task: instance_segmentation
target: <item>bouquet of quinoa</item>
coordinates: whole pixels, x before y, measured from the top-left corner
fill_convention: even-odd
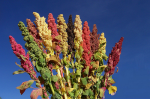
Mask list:
[[[116,66],[119,61],[122,47],[123,37],[120,38],[119,42],[115,44],[109,56],[106,55],[106,39],[104,33],[98,34],[97,28],[95,23],[91,33],[87,21],[85,21],[83,25],[79,15],[76,15],[74,25],[72,21],[72,17],[70,14],[67,25],[64,19],[63,14],[60,14],[57,18],[57,25],[54,20],[52,13],[49,13],[47,23],[45,21],[45,17],[41,17],[37,12],[33,12],[35,18],[34,25],[30,19],[26,19],[27,28],[21,20],[18,24],[19,28],[22,33],[24,41],[26,41],[25,46],[28,51],[27,54],[20,44],[19,45],[11,35],[9,38],[13,52],[19,58],[21,63],[20,65],[16,63],[22,70],[15,71],[13,74],[27,73],[31,76],[31,80],[23,82],[20,86],[17,87],[20,91],[21,96],[27,88],[33,88],[33,90],[30,95],[31,99],[37,99],[38,96],[40,96],[44,99],[49,99],[51,93],[51,99],[104,99],[104,94],[107,89],[109,94],[113,95],[117,92],[117,87],[113,85],[115,82],[112,76],[114,74]],[[36,81],[36,89],[31,86]],[[40,72],[40,76],[37,77],[36,72]],[[104,61],[108,60],[107,64],[104,64],[103,60]],[[57,74],[52,71],[56,70]],[[102,71],[104,73],[102,76]],[[117,71],[118,73],[118,66]]]

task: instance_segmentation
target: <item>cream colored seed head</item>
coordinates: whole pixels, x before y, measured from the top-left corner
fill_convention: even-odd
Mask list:
[[[75,45],[78,45],[83,41],[82,38],[82,22],[79,15],[76,15],[75,21],[74,23],[75,29],[74,30],[75,36],[75,40],[74,38],[75,43],[79,43],[74,45],[76,46],[75,47],[76,49],[80,48],[77,46]]]
[[[52,39],[51,34],[51,30],[48,29],[48,26],[46,22],[45,23],[46,18],[44,17],[40,17],[40,16],[37,12],[33,12],[34,16],[35,16],[36,20],[34,21],[36,25],[38,30],[39,30],[39,34],[42,39],[43,44],[46,48],[47,50],[52,51],[50,52],[52,56],[53,55],[55,54],[53,53],[52,52],[53,52],[52,50],[52,48],[51,50],[52,44]]]

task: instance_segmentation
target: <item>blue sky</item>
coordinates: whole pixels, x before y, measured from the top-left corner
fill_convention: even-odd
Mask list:
[[[0,48],[0,53],[1,57],[0,58],[1,66],[0,73],[1,77],[0,82],[0,96],[3,99],[30,99],[30,94],[33,89],[27,89],[23,95],[20,95],[19,90],[15,88],[21,84],[21,83],[30,79],[29,75],[25,73],[17,75],[12,75],[12,73],[20,68],[14,64],[16,61],[20,65],[20,60],[16,57],[11,48],[9,40],[9,35],[13,36],[17,42],[22,45],[25,50],[24,45],[26,41],[23,41],[23,37],[17,25],[19,21],[23,21],[26,25],[26,18],[29,18],[33,22],[35,19],[33,12],[38,12],[42,16],[43,16],[47,19],[49,13],[52,13],[56,21],[59,14],[63,14],[67,23],[70,13],[73,17],[73,22],[76,14],[80,16],[82,22],[87,21],[92,32],[93,24],[96,24],[98,29],[98,33],[104,32],[107,40],[106,53],[108,56],[112,49],[115,43],[119,41],[120,37],[124,37],[122,48],[122,52],[121,54],[120,61],[117,66],[119,67],[119,72],[114,74],[113,77],[115,79],[117,88],[118,88],[116,95],[112,96],[106,91],[105,95],[106,99],[150,99],[150,76],[149,78],[150,72],[149,60],[150,52],[150,5],[150,0],[89,0],[0,0],[0,25],[1,31]],[[32,86],[35,87],[35,85]],[[37,98],[40,99],[40,97]]]

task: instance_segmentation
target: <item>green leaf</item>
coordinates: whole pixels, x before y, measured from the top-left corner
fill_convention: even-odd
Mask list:
[[[89,97],[91,98],[89,99],[95,99],[93,95]]]
[[[103,78],[103,76],[100,76],[100,80],[104,79]]]
[[[17,64],[17,62],[14,63],[21,68],[22,68],[21,65]]]
[[[90,88],[89,90],[89,96],[93,96],[94,94],[92,90]]]
[[[106,43],[105,41],[104,43],[100,44],[99,48],[103,47]]]
[[[102,58],[106,61],[107,61],[108,57],[106,54],[105,55],[104,53]]]
[[[84,66],[80,64],[78,65],[80,69],[84,67]]]
[[[76,70],[76,75],[79,76],[81,76],[81,70],[79,69]]]
[[[96,52],[94,55],[94,59],[96,60],[100,60],[101,56],[100,52]]]
[[[65,57],[63,60],[64,65],[67,65],[67,62]]]
[[[13,76],[15,74],[20,74],[25,72],[27,72],[23,70],[20,70],[13,72]]]
[[[22,55],[20,55],[23,60],[26,61],[26,57],[25,57]]]
[[[78,89],[78,84],[74,82],[73,84],[73,88]]]
[[[81,78],[81,81],[83,85],[86,85],[87,83],[87,77],[83,77],[85,78]]]
[[[101,74],[103,73],[96,73],[96,77],[101,77]]]
[[[83,93],[83,95],[84,95],[88,96],[89,94],[89,90],[85,90]]]
[[[80,57],[78,52],[75,53],[75,58],[79,59]]]
[[[39,60],[40,63],[43,63],[44,62],[44,58],[42,57],[40,57]]]
[[[51,79],[52,81],[57,82],[58,81],[58,77],[55,75],[53,75]]]
[[[55,91],[55,95],[53,95],[53,98],[56,99],[61,99],[61,95],[62,96],[56,89]]]
[[[112,79],[112,75],[107,79],[110,80]]]
[[[73,99],[74,95],[74,92],[72,92],[68,91],[68,92],[71,98],[72,97]]]
[[[38,83],[36,83],[36,87],[38,87],[39,89],[40,85],[39,83]]]
[[[114,84],[115,83],[114,78],[113,80],[111,75],[108,79],[108,81],[110,84]]]
[[[99,87],[101,83],[100,79],[96,84],[96,90],[99,94]]]
[[[104,71],[104,69],[108,66],[106,65],[102,65],[104,66],[100,66],[97,70],[97,72],[99,72],[100,73]]]
[[[34,82],[34,80],[31,80],[27,81],[28,86],[30,87]]]
[[[105,90],[102,88],[100,88],[100,97],[102,98],[104,96]]]
[[[76,90],[75,93],[75,98],[78,98],[76,97],[80,94],[80,90]]]
[[[87,66],[84,72],[87,76],[89,73],[89,66]]]
[[[82,47],[81,47],[79,47],[79,54],[81,58],[84,50]]]
[[[93,61],[89,63],[91,64],[92,65],[96,62]]]
[[[51,77],[51,71],[47,68],[42,68],[41,70],[41,74],[42,78],[46,81],[49,81]]]
[[[38,64],[38,61],[36,61],[36,68],[37,72],[40,72],[42,68],[42,66],[41,68]]]

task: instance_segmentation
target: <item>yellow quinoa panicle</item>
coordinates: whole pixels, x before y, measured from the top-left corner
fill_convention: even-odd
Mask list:
[[[106,42],[106,38],[104,37],[104,33],[102,32],[99,39],[99,47],[101,44]],[[104,44],[99,50],[99,51],[102,55],[103,57],[103,54],[106,54],[106,44]]]
[[[74,41],[75,45],[75,49],[79,49],[79,46],[83,40],[82,39],[82,22],[79,15],[76,15],[76,16],[74,24],[75,28],[74,29],[75,37]]]
[[[33,12],[33,14],[35,17],[36,18],[34,22],[36,25],[39,32],[39,34],[42,40],[43,45],[47,48],[45,49],[48,50],[46,60],[48,60],[50,56],[50,55],[54,55],[54,50],[52,48],[52,43],[51,30],[48,29],[48,25],[45,21],[46,18],[42,17],[40,17],[40,16],[37,12]]]
[[[63,15],[64,14],[60,14],[57,18],[58,20],[57,21],[58,25],[57,23],[58,32],[61,36],[62,39],[61,40],[60,47],[62,48],[64,56],[65,55],[66,56],[68,48],[68,41],[67,43],[68,39],[68,35],[66,31],[67,27],[67,23],[66,25]]]

